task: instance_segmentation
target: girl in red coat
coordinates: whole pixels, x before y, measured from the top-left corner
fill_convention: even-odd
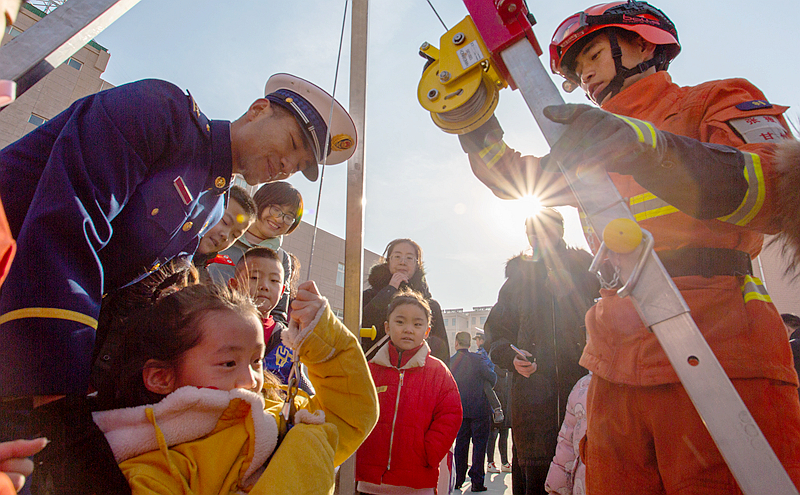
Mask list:
[[[461,402],[456,382],[443,362],[430,355],[430,349],[425,341],[430,329],[431,312],[428,303],[418,293],[407,290],[397,294],[389,305],[384,327],[392,342],[383,347],[369,363],[370,368],[378,393],[380,405],[380,417],[375,428],[357,452],[356,475],[359,493],[376,494],[395,494],[434,495],[439,475],[439,464],[453,444],[462,420]]]

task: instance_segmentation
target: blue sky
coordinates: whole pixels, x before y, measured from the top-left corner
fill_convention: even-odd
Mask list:
[[[523,222],[531,208],[528,202],[498,200],[474,178],[456,137],[439,131],[416,100],[416,89],[424,62],[416,53],[424,40],[437,46],[444,29],[425,0],[371,0],[370,11],[367,111],[365,142],[366,197],[365,248],[380,253],[393,238],[410,237],[422,245],[431,293],[446,308],[492,305],[503,282],[505,261],[526,247]],[[273,72],[295,73],[332,92],[344,1],[314,0],[226,2],[199,0],[143,0],[95,39],[112,53],[104,78],[116,86],[144,78],[166,79],[190,91],[209,118],[233,120],[240,116],[252,101],[262,96],[265,82]],[[795,19],[800,18],[800,1],[763,0],[759,2],[666,0],[656,4],[676,23],[683,50],[669,69],[676,84],[691,85],[713,79],[744,76],[759,87],[771,102],[793,107],[786,114],[796,123],[800,118],[800,92],[796,89],[799,73],[794,50],[798,37]],[[525,154],[544,155],[548,150],[519,93],[507,89],[501,92],[497,115],[505,131],[506,142]],[[321,195],[319,227],[343,237],[345,229],[346,165],[327,167]],[[533,28],[542,46],[546,46],[554,29],[566,17],[590,5],[580,1],[528,2],[539,23]],[[349,12],[336,96],[345,106],[349,103]],[[431,0],[449,28],[468,15],[460,0]],[[309,211],[316,206],[319,182],[312,184],[299,175],[289,180],[302,191]],[[583,245],[575,213],[568,216],[568,244]],[[564,98],[574,102],[587,102],[578,90]],[[304,219],[313,223],[313,210]]]

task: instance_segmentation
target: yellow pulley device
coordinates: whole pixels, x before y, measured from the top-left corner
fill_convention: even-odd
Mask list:
[[[474,24],[471,17],[467,16],[440,38],[440,50],[425,41],[420,48],[420,55],[428,60],[418,87],[417,94],[420,104],[431,113],[434,123],[444,131],[453,134],[464,134],[478,128],[490,118],[498,104],[499,91],[508,85],[495,68],[489,53]]]

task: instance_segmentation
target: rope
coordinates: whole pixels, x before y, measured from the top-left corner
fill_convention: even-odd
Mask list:
[[[430,6],[444,28],[446,32],[448,29],[436,10],[430,0],[427,0],[427,2]]]
[[[344,36],[346,24],[346,17],[349,0],[345,0],[342,25],[338,50],[334,81],[333,85],[331,106],[329,114],[327,130],[325,140],[325,157],[324,155],[320,175],[320,180],[314,221],[306,280],[310,280],[317,232],[322,189],[324,179],[325,167],[327,160],[327,152],[330,145],[330,138],[332,118],[334,109],[336,92]]]

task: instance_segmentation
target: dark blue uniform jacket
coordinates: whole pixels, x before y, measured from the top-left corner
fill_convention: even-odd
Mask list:
[[[456,381],[461,398],[464,418],[481,418],[490,416],[493,412],[484,393],[483,382],[488,381],[492,386],[496,383],[497,377],[496,373],[490,369],[486,360],[478,354],[470,352],[465,349],[459,349],[450,359],[450,370]]]
[[[224,211],[224,193],[229,187],[232,163],[229,121],[208,121],[190,96],[168,82],[143,80],[88,96],[0,152],[0,192],[12,232],[18,243],[18,251],[0,297],[0,397],[86,392],[96,325],[102,294],[142,278],[160,265],[178,255],[191,255],[196,249],[202,232],[220,219]]]

